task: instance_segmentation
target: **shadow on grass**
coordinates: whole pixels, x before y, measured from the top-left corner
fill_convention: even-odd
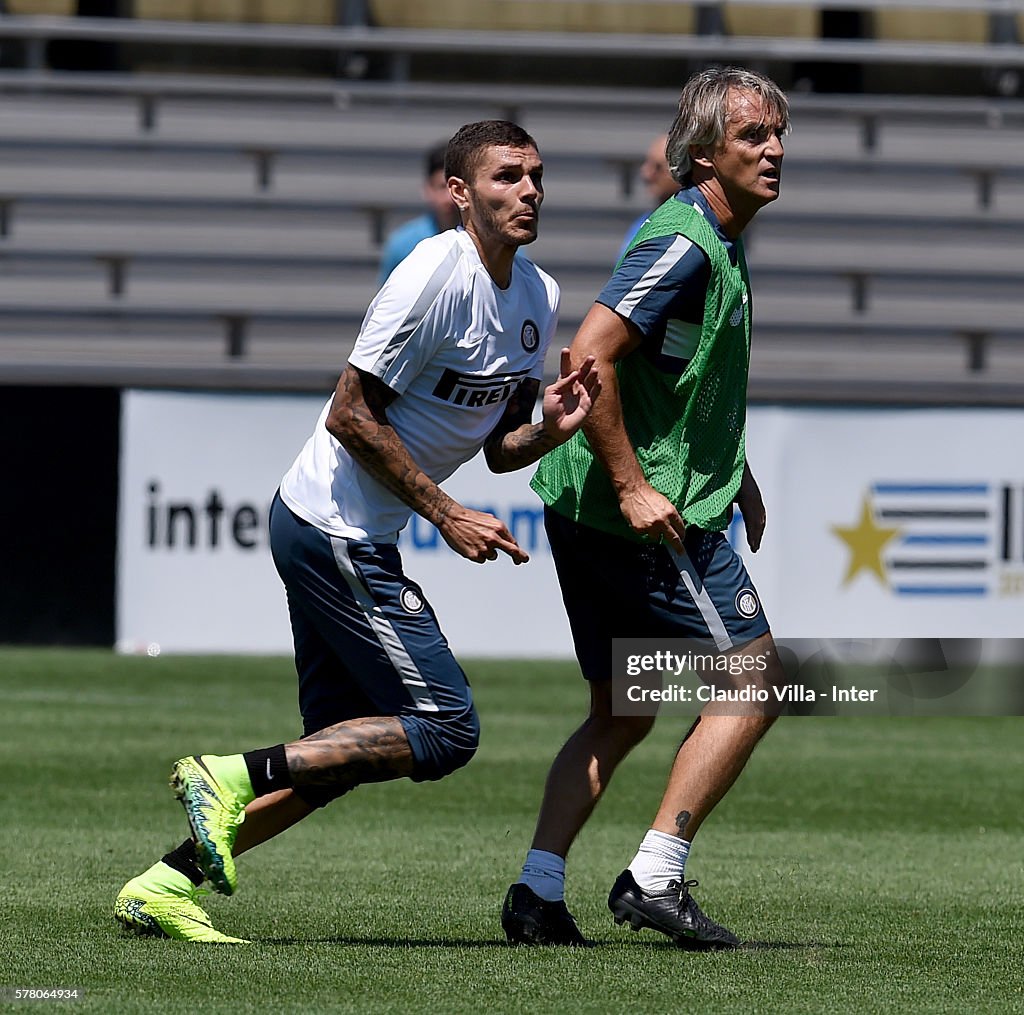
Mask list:
[[[273,938],[253,939],[253,943],[282,946],[321,944],[399,948],[440,948],[501,949],[510,947],[504,939],[491,940],[447,938],[425,939],[376,937],[366,936],[337,935],[317,937],[297,937],[293,936]]]
[[[518,949],[528,947],[521,945],[511,945],[503,939],[482,940],[478,939],[443,938],[426,938],[422,939],[343,935],[316,937],[299,937],[295,936],[255,939],[253,943],[278,946],[288,946],[318,944],[331,944],[343,946],[401,948]],[[772,951],[822,949],[834,949],[846,947],[842,942],[809,941],[805,942],[773,941],[745,941],[736,951]],[[706,951],[706,949],[680,947],[670,941],[648,939],[636,942],[646,948],[675,951]],[[592,940],[590,948],[599,949],[620,944],[622,939],[613,938],[604,940]],[[539,948],[582,952],[588,949],[566,949],[562,946],[532,946]]]
[[[664,951],[674,951],[705,954],[725,954],[741,952],[829,949],[845,948],[846,944],[842,942],[807,941],[803,942],[781,941],[743,941],[737,948],[720,948],[690,944],[677,944],[670,940],[648,938],[636,940],[643,947]],[[608,942],[595,942],[599,945],[615,943],[613,940]]]

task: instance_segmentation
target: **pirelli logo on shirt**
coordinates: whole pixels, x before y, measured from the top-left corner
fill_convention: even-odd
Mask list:
[[[504,402],[510,397],[520,383],[528,375],[528,370],[485,376],[460,373],[449,368],[445,369],[433,392],[434,396],[457,405],[469,407],[480,407]]]

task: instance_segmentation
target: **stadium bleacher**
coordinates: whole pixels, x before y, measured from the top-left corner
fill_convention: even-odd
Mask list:
[[[546,158],[547,194],[541,238],[530,252],[563,286],[562,340],[568,340],[609,270],[626,226],[645,205],[633,176],[645,146],[672,118],[672,90],[587,89],[568,84],[553,87],[197,77],[188,75],[60,75],[31,69],[3,73],[0,115],[0,379],[123,383],[319,387],[336,376],[375,285],[377,250],[384,229],[417,212],[421,152],[469,119],[513,114],[535,134]],[[783,198],[756,220],[748,239],[757,310],[752,392],[815,399],[883,391],[902,398],[1013,401],[1024,373],[1024,329],[1016,304],[1024,274],[1019,238],[1024,219],[1024,104],[1012,99],[896,96],[794,96],[795,131],[788,140]]]

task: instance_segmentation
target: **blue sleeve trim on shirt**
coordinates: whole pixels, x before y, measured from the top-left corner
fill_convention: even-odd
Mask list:
[[[693,243],[673,264],[662,266],[666,269],[657,277],[651,278],[652,273],[660,273],[659,262],[668,254],[669,249],[681,236],[675,234],[648,240],[638,245],[628,254],[599,295],[597,301],[628,319],[644,336],[646,351],[655,356],[659,354],[669,320],[675,319],[698,325],[702,324],[707,290],[711,274],[709,261],[702,249]],[[623,301],[649,285],[633,305],[622,309]]]

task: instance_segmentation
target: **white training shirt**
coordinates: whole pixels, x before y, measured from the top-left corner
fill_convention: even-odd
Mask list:
[[[421,470],[438,484],[478,452],[504,412],[506,401],[525,377],[542,379],[544,356],[557,324],[559,290],[556,282],[521,254],[514,259],[510,287],[500,290],[484,267],[471,237],[461,227],[421,241],[389,277],[369,307],[348,363],[379,378],[399,395],[387,408],[387,418]],[[325,427],[332,399],[328,399],[314,432],[281,482],[281,498],[295,514],[329,534],[378,542],[395,542],[413,511],[362,469]]]

